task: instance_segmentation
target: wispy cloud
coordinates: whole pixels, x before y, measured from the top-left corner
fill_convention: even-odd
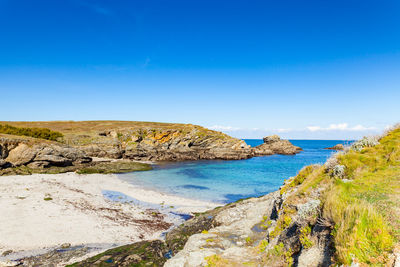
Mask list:
[[[360,124],[350,127],[348,123],[340,123],[336,124],[331,124],[327,127],[318,126],[314,125],[299,129],[285,128],[267,129],[259,128],[242,128],[230,126],[217,125],[206,127],[213,130],[222,131],[254,131],[254,132],[258,131],[276,133],[304,132],[308,131],[311,132],[343,131],[343,132],[347,131],[360,132],[366,131],[377,130],[377,127],[367,127]]]
[[[358,139],[365,135],[375,134],[384,129],[373,127],[368,127],[360,124],[350,125],[347,123],[339,123],[335,124],[330,124],[327,126],[314,125],[306,127],[300,128],[251,128],[222,125],[215,125],[206,127],[210,129],[223,132],[238,138],[259,138],[270,135],[277,134],[283,138],[302,139],[343,139],[349,140],[354,139]]]
[[[271,130],[272,132],[283,133],[289,132],[293,131],[293,129],[287,128],[277,128],[279,129],[275,129]]]
[[[306,127],[306,129],[312,132],[321,131],[361,131],[376,130],[376,128],[374,127],[366,127],[362,125],[359,124],[352,127],[351,127],[346,123],[340,123],[338,124],[331,124],[327,127],[315,126],[310,126]]]
[[[241,128],[234,127],[230,126],[214,125],[215,126],[206,127],[212,130],[221,131],[237,131],[241,129]]]
[[[260,128],[244,128],[229,126],[217,125],[212,126],[206,127],[213,130],[222,131],[241,131],[239,130],[246,131],[260,131],[264,132],[281,133],[285,133],[293,131],[293,129],[287,128],[268,129]]]

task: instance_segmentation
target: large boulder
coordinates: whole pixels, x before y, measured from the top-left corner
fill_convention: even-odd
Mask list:
[[[13,149],[19,145],[20,144],[20,140],[8,139],[9,138],[0,137],[0,159],[4,159],[8,157],[9,151]]]
[[[87,163],[91,162],[92,159],[86,155],[86,153],[79,149],[62,145],[55,144],[43,142],[43,143],[32,144],[25,142],[20,142],[16,147],[8,151],[8,155],[4,161],[12,165],[17,166],[26,165],[32,168],[46,167],[55,166],[68,166],[78,164]]]
[[[269,136],[263,138],[264,143],[268,144],[281,141],[281,138],[277,135],[273,135]]]
[[[277,135],[271,135],[273,136],[268,136],[263,138],[264,143],[258,146],[257,146],[253,149],[255,157],[256,156],[260,156],[278,154],[288,155],[292,155],[298,153],[303,150],[300,147],[294,146],[291,142],[287,140],[283,140]]]
[[[24,143],[20,143],[17,147],[8,152],[8,156],[5,160],[16,166],[24,165],[29,163],[33,160],[36,155],[38,151],[38,150]]]
[[[332,150],[344,150],[344,145],[342,144],[338,144],[332,147],[325,148],[325,149]]]
[[[50,163],[57,166],[66,166],[71,165],[74,163],[86,163],[91,161],[91,158],[87,157],[84,152],[75,148],[69,147],[65,147],[53,145],[47,146],[42,148],[37,154],[34,159],[34,161],[46,161]]]

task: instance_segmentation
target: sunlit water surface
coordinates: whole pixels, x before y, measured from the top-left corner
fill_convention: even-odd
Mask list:
[[[323,149],[340,143],[348,145],[349,141],[337,140],[290,140],[295,145],[300,147],[304,150],[296,155],[276,155],[260,157],[255,157],[250,159],[237,161],[209,160],[166,163],[154,166],[154,169],[150,171],[129,173],[119,175],[120,178],[132,184],[159,191],[184,197],[216,202],[223,203],[233,202],[239,199],[248,197],[259,196],[277,190],[282,184],[284,180],[295,175],[303,167],[310,164],[318,163],[322,164],[334,151]],[[263,140],[249,139],[245,142],[252,146],[260,145]]]

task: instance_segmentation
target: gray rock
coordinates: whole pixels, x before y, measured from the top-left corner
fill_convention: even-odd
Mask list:
[[[254,155],[256,156],[260,156],[277,154],[292,155],[298,153],[303,150],[299,147],[295,146],[289,141],[280,139],[280,137],[276,135],[271,136],[263,137],[264,143],[254,148],[253,149]]]
[[[66,249],[71,247],[71,244],[69,243],[64,243],[60,246],[62,249]]]
[[[14,166],[20,166],[24,165],[33,168],[44,168],[52,166],[70,166],[74,164],[82,164],[91,162],[91,158],[87,156],[85,152],[77,148],[65,146],[66,145],[45,141],[41,142],[17,139],[0,138],[0,142],[3,155],[7,154],[7,159],[0,159],[0,168],[6,168]]]
[[[312,199],[306,203],[302,204],[297,207],[298,211],[298,214],[299,218],[304,219],[308,218],[307,217],[317,213],[319,209],[321,202],[319,199]]]
[[[21,264],[21,263],[17,261],[3,260],[5,261],[1,260],[0,263],[0,267],[6,267],[17,266]]]
[[[3,252],[2,255],[3,256],[7,256],[12,253],[13,253],[13,250],[7,250]]]
[[[16,166],[24,165],[32,161],[38,151],[32,147],[31,147],[24,143],[20,143],[18,146],[10,151],[6,160]]]
[[[27,167],[34,169],[38,169],[50,167],[51,165],[51,163],[47,161],[34,161],[32,162],[28,164],[27,163]]]
[[[273,136],[268,136],[263,138],[263,142],[267,144],[281,141],[281,138],[277,135],[271,135]]]
[[[324,260],[324,250],[318,247],[319,246],[314,246],[309,249],[305,250],[302,250],[299,256],[298,261],[298,267],[309,267],[322,266],[322,264]]]
[[[325,148],[325,149],[332,150],[344,150],[344,145],[342,144],[338,144],[332,147]]]

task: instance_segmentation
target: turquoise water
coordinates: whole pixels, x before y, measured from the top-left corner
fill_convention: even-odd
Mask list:
[[[284,180],[295,175],[303,167],[310,164],[319,163],[323,164],[326,160],[334,151],[323,149],[340,143],[348,145],[349,141],[337,140],[290,140],[295,145],[304,148],[302,152],[296,155],[284,156],[286,155],[276,155],[252,158],[247,160],[231,161],[215,160],[193,161],[169,163],[154,166],[154,170],[143,172],[137,172],[124,174],[120,174],[119,177],[124,180],[136,185],[170,194],[191,198],[222,203],[226,203],[233,202],[239,199],[248,197],[259,196],[277,190],[282,184]],[[262,140],[251,139],[245,140],[248,145],[255,146],[261,144]]]

